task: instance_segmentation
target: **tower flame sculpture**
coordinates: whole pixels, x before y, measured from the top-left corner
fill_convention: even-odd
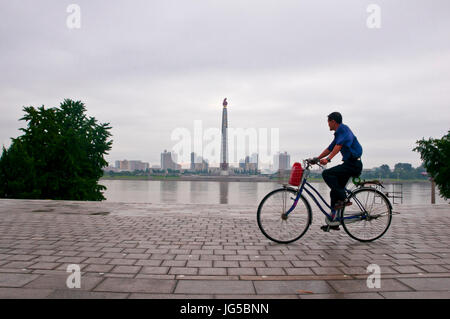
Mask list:
[[[228,175],[228,151],[227,130],[228,125],[227,118],[227,106],[228,104],[227,99],[226,97],[223,101],[222,125],[222,140],[220,161],[220,174],[223,175]]]

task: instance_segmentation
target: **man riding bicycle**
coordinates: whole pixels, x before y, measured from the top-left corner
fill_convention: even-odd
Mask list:
[[[334,112],[328,115],[328,123],[330,131],[335,131],[334,135],[334,139],[327,149],[326,149],[317,157],[313,159],[316,162],[320,160],[320,164],[325,165],[331,162],[331,161],[338,152],[341,152],[343,163],[323,171],[322,175],[324,180],[331,190],[330,194],[332,211],[332,216],[336,216],[336,211],[352,203],[345,203],[346,198],[345,187],[350,177],[357,177],[361,174],[363,166],[361,160],[362,148],[356,137],[347,125],[342,123],[342,115],[338,112]],[[339,230],[339,226],[332,226],[324,225],[322,229],[330,227],[330,229]]]

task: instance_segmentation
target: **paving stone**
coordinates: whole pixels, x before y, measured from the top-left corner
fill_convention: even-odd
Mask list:
[[[140,273],[136,275],[132,278],[140,279],[138,278],[155,279],[176,279],[176,275],[172,275],[156,274],[144,274]]]
[[[266,266],[266,264],[262,261],[240,261],[239,263],[241,267],[247,268],[250,267],[254,267],[265,268]]]
[[[140,266],[156,266],[154,267],[160,266],[163,262],[163,260],[139,260],[133,265]],[[163,266],[165,266],[164,264]]]
[[[89,258],[83,262],[91,264],[108,264],[111,260],[111,258]]]
[[[5,262],[2,266],[2,268],[9,268],[22,269],[32,265],[36,263],[33,261],[25,261],[27,262],[21,261],[14,261],[10,262],[6,261]]]
[[[228,275],[256,275],[256,271],[255,268],[244,268],[240,267],[242,268],[228,268]]]
[[[258,295],[263,294],[296,294],[300,291],[310,291],[314,293],[335,293],[335,290],[325,281],[321,280],[307,281],[284,281],[281,280],[277,281],[258,281],[254,282],[255,288]]]
[[[416,290],[421,291],[450,291],[450,277],[446,278],[404,278],[398,280],[404,284]]]
[[[199,275],[208,275],[206,276],[215,275],[227,275],[227,269],[225,268],[217,268],[219,267],[214,268],[210,267],[212,268],[199,268]]]
[[[120,265],[129,265],[129,266],[133,265],[138,261],[134,259],[129,259],[115,258],[117,259],[112,259],[109,263],[109,264]]]
[[[194,275],[198,273],[198,268],[179,267],[171,267],[169,271],[169,274],[173,274],[175,275],[179,274],[186,275]]]
[[[26,285],[26,284],[35,280],[39,277],[38,275],[30,274],[24,274],[4,273],[0,273],[0,287],[22,287]]]
[[[81,275],[80,281],[81,287],[79,288],[68,288],[66,283],[69,275],[71,275],[68,273],[65,275],[42,275],[25,286],[26,288],[41,289],[73,289],[86,290],[90,290],[98,284],[102,279],[101,277],[97,277],[85,276]]]
[[[0,288],[0,299],[40,299],[47,298],[51,294],[53,290],[51,289],[36,289],[16,288]]]
[[[251,281],[223,281],[219,280],[212,282],[208,280],[179,280],[177,286],[174,293],[187,294],[254,294],[255,292],[253,285]]]
[[[168,273],[169,269],[169,267],[152,267],[144,266],[140,272],[142,274],[155,274],[164,275]]]
[[[273,268],[271,267],[278,268],[288,268],[293,267],[292,263],[291,263],[288,261],[265,261],[267,267]]]
[[[49,294],[46,298],[53,299],[126,299],[129,294],[127,293],[98,292],[86,291],[74,289],[56,289]]]
[[[223,261],[224,259],[224,257],[231,257],[233,256],[213,255],[207,255],[203,254],[205,255],[200,255],[200,260],[204,260],[217,261]]]
[[[338,268],[334,267],[312,267],[311,269],[315,274],[320,275],[331,275],[340,274],[344,273]]]
[[[6,260],[13,261],[29,261],[34,259],[38,257],[35,255],[12,255]]]
[[[115,266],[111,271],[111,273],[119,273],[130,274],[134,274],[139,272],[141,268],[141,266],[133,266],[121,265],[117,265],[119,266]]]
[[[342,293],[340,294],[301,294],[300,297],[302,299],[384,299],[383,296],[377,293]]]
[[[249,259],[249,257],[245,255],[226,255],[228,256],[224,256],[224,260],[229,261],[248,261]]]
[[[84,271],[89,272],[95,272],[102,273],[109,272],[113,267],[114,269],[114,265],[100,265],[90,264],[92,265],[88,265],[84,270]]]
[[[310,268],[306,268],[302,267],[303,268],[286,268],[285,270],[288,275],[314,275],[314,274]]]
[[[87,257],[81,256],[77,256],[75,257],[64,257],[57,259],[57,262],[62,263],[79,264],[83,262],[83,261],[88,259]]]
[[[187,263],[186,267],[212,267],[212,261],[202,260],[188,260]]]
[[[38,269],[51,270],[56,268],[62,264],[60,263],[43,262],[39,262],[27,267],[30,269]]]
[[[416,265],[419,263],[414,259],[398,259],[393,261],[396,265],[405,266],[412,265]]]
[[[305,261],[301,260],[299,261],[294,261],[290,262],[292,263],[294,267],[319,267],[319,264],[315,261]]]
[[[439,259],[433,258],[435,259],[417,259],[418,264],[431,265],[448,265],[449,263],[443,259]]]
[[[283,268],[256,268],[256,270],[257,274],[262,276],[273,275],[286,275],[286,273]]]
[[[450,299],[450,291],[421,291],[419,292],[415,291],[413,292],[380,292],[380,294],[384,297],[388,299]]]
[[[172,293],[175,286],[176,282],[175,280],[144,279],[123,278],[107,278],[95,288],[94,291],[115,292],[145,293]]]
[[[398,266],[394,267],[391,267],[395,270],[400,273],[418,273],[422,272],[422,270],[414,266]]]
[[[82,252],[76,256],[83,257],[85,257],[98,258],[103,256],[104,254],[104,252]]]
[[[213,265],[215,266],[213,267],[223,267],[227,268],[234,267],[239,267],[239,263],[236,261],[214,261]]]
[[[320,260],[316,262],[323,267],[341,267],[345,265],[341,262],[342,261],[337,260]]]
[[[365,271],[369,264],[381,265],[382,289],[361,291],[357,285],[346,292],[333,291],[319,294],[332,298],[341,294],[350,299],[355,293],[383,297],[381,293],[402,292],[413,292],[414,288],[399,280],[428,280],[428,286],[416,293],[426,292],[429,296],[443,289],[441,284],[450,278],[450,249],[446,240],[449,236],[450,220],[446,217],[449,205],[399,205],[395,209],[400,211],[389,232],[382,239],[369,243],[361,243],[353,240],[343,232],[324,234],[318,229],[322,221],[317,219],[306,236],[297,242],[287,245],[280,245],[267,240],[261,233],[254,221],[254,205],[191,205],[171,204],[87,202],[66,205],[63,201],[58,203],[49,214],[29,214],[33,210],[41,210],[53,202],[46,201],[8,200],[0,199],[0,275],[37,275],[62,276],[62,287],[52,283],[48,287],[35,289],[65,290],[66,268],[69,263],[79,264],[82,269],[82,279],[87,276],[99,276],[103,279],[136,279],[232,281],[331,281],[364,283],[368,275]],[[100,207],[112,213],[107,216],[90,216],[86,214],[98,212]],[[310,294],[301,294],[297,296],[309,298]],[[240,296],[252,295],[240,293],[233,295]],[[296,296],[295,292],[286,296]],[[426,216],[427,224],[422,223]]]
[[[412,259],[416,258],[416,257],[410,254],[390,254],[390,256],[396,259]]]
[[[381,279],[381,283],[380,288],[368,288],[367,284],[367,280],[332,280],[327,282],[339,293],[351,293],[368,292],[391,291],[408,291],[412,290],[409,287],[394,279]]]
[[[419,268],[426,272],[431,273],[435,273],[444,272],[448,273],[449,271],[449,270],[439,265],[420,265]]]

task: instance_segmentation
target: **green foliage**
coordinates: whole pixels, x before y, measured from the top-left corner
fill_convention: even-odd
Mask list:
[[[101,200],[105,199],[101,191],[107,189],[102,185],[98,185],[98,181],[103,174],[102,168],[108,165],[103,156],[111,149],[112,141],[108,141],[110,128],[109,123],[101,124],[94,118],[85,116],[86,108],[82,102],[65,99],[59,108],[31,107],[24,107],[25,116],[21,120],[27,121],[27,127],[22,130],[24,134],[12,140],[12,144],[7,151],[4,147],[0,163],[0,197],[11,198],[53,199],[64,200]]]
[[[448,133],[440,139],[434,139],[430,138],[427,140],[423,139],[416,142],[417,146],[413,150],[420,153],[422,161],[423,160],[425,169],[434,180],[439,189],[442,196],[446,198],[450,198],[450,130]]]
[[[420,166],[414,169],[411,164],[407,163],[398,163],[394,165],[394,170],[391,170],[389,166],[385,164],[370,170],[364,169],[360,177],[363,179],[389,179],[412,180],[427,180],[427,177],[422,174],[425,170],[424,166]],[[322,178],[322,172],[312,172],[310,176],[313,178],[320,179]]]

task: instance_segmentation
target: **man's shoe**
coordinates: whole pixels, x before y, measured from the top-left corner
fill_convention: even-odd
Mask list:
[[[325,226],[321,226],[321,230],[326,231],[324,232],[328,232],[331,228],[331,230],[338,230],[336,231],[340,230],[340,229],[339,225],[334,226],[324,225]]]
[[[345,206],[349,206],[352,205],[352,202],[348,201],[344,201],[340,200],[338,201],[337,201],[334,208],[337,210],[344,208]]]

